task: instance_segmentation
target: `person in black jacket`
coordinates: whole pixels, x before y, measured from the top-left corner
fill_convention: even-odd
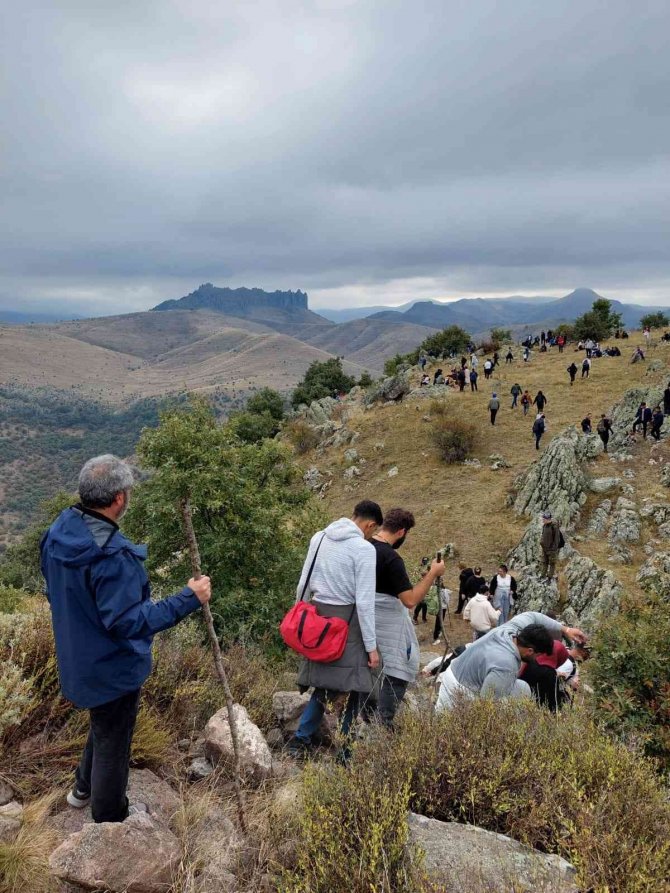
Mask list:
[[[608,453],[608,443],[612,429],[612,421],[604,414],[602,414],[599,423],[598,421],[597,431],[603,443],[605,453]]]
[[[567,367],[567,371],[570,377],[570,384],[573,385],[575,380],[578,369],[577,365],[573,361],[569,367]]]
[[[533,402],[534,405],[536,405],[538,413],[543,413],[544,409],[548,402],[547,398],[545,396],[541,390],[539,390]]]
[[[656,441],[660,441],[661,430],[664,420],[664,415],[660,406],[656,406],[653,411],[652,418],[652,422],[651,435]]]
[[[636,433],[638,428],[644,426],[644,415],[646,408],[646,402],[641,402],[636,411],[635,419],[633,423],[632,430],[633,434]],[[646,438],[646,427],[644,427],[644,435]]]
[[[460,574],[459,575],[459,583],[458,604],[455,613],[457,614],[461,614],[466,600],[466,584],[468,580],[474,573],[473,568],[467,567],[462,561],[459,565]]]
[[[665,415],[670,415],[670,382],[664,391],[663,398],[663,411]]]
[[[480,587],[482,584],[487,585],[485,580],[481,573],[481,567],[475,567],[472,575],[467,580],[464,587],[465,595],[465,599],[468,600],[480,591]]]
[[[536,450],[539,450],[540,441],[546,429],[545,416],[543,413],[539,413],[533,425],[532,432],[535,438],[535,442]]]
[[[586,414],[588,415],[581,421],[581,429],[583,433],[588,434],[592,433],[592,427],[591,418],[590,414]]]
[[[653,412],[651,407],[645,405],[645,409],[644,409],[642,418],[643,436],[645,440],[647,437],[648,427],[652,424]]]

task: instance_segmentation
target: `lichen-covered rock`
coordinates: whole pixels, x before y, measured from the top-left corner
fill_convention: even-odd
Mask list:
[[[345,461],[349,463],[354,463],[358,460],[359,456],[358,451],[354,448],[350,448],[345,451],[344,456]]]
[[[249,717],[245,708],[236,703],[233,708],[236,721],[240,754],[241,769],[243,774],[257,781],[261,781],[272,775],[272,757],[271,752],[261,732]],[[233,766],[234,760],[234,753],[227,708],[224,707],[211,717],[205,728],[205,751],[207,756],[214,764],[223,761]]]
[[[566,617],[574,618],[579,624],[587,629],[592,629],[601,617],[610,616],[619,610],[623,587],[611,571],[602,569],[589,558],[575,554],[565,567],[565,575],[567,583],[567,606],[570,610],[570,615],[565,612]]]
[[[317,490],[322,486],[323,480],[323,476],[317,467],[313,466],[308,469],[303,475],[303,481],[308,488],[312,490]]]
[[[662,403],[663,395],[662,389],[658,387],[650,387],[648,388],[634,388],[627,391],[619,402],[614,406],[610,415],[612,423],[612,435],[610,441],[610,451],[627,453],[626,448],[630,441],[630,434],[638,406],[643,401],[652,406]]]
[[[587,528],[588,533],[595,536],[600,536],[604,534],[608,526],[612,504],[611,500],[606,499],[594,510],[588,523]]]
[[[590,492],[601,494],[599,493],[604,493],[620,485],[621,479],[617,477],[606,477],[602,478],[591,479],[588,484]]]
[[[411,387],[409,371],[405,370],[399,372],[395,375],[382,379],[371,387],[366,394],[364,398],[365,404],[369,406],[375,403],[389,401],[400,401],[405,395],[409,394]]]
[[[524,477],[514,504],[516,514],[529,516],[544,510],[550,510],[555,518],[565,527],[577,518],[580,509],[587,497],[587,478],[581,464],[584,459],[584,445],[573,426],[551,440],[541,458],[532,465]]]
[[[665,364],[660,358],[656,358],[649,361],[647,365],[646,375],[648,375],[660,371],[665,368]]]
[[[650,557],[642,566],[637,576],[637,579],[640,585],[645,591],[656,594],[664,598],[670,598],[670,553],[660,551],[652,550]]]
[[[663,467],[661,473],[661,481],[664,486],[670,487],[670,463],[666,463]]]
[[[123,823],[88,824],[79,832],[73,834],[52,853],[49,862],[51,872],[57,877],[90,890],[105,890],[111,893],[168,893],[181,857],[181,850],[177,838],[167,829],[159,825],[147,814],[133,815]]]
[[[441,889],[447,889],[452,893],[469,893],[473,890],[485,890],[491,893],[538,893],[545,890],[554,893],[577,893],[576,872],[572,865],[556,855],[548,855],[532,849],[508,837],[470,825],[440,821],[411,813],[409,819],[410,849],[414,852],[422,852],[424,856],[423,866],[429,879]]]
[[[638,542],[641,534],[641,527],[640,518],[637,512],[635,503],[624,497],[619,497],[615,507],[608,539],[612,543],[621,543]]]
[[[389,477],[394,477],[398,475],[399,471],[397,466],[393,466],[388,470],[387,475]]]
[[[527,567],[514,570],[518,583],[518,589],[516,599],[516,609],[518,613],[526,611],[536,611],[542,613],[549,611],[557,613],[560,605],[560,593],[555,579],[549,582],[539,577],[539,573],[533,567]]]
[[[642,506],[639,513],[642,518],[653,520],[657,525],[661,525],[670,521],[670,503],[654,503],[648,502]]]
[[[4,806],[14,800],[14,791],[10,784],[3,779],[0,779],[0,806]]]
[[[272,710],[278,722],[283,726],[300,718],[301,715],[310,699],[310,695],[307,693],[302,694],[297,691],[275,691],[272,697]]]
[[[352,465],[345,469],[342,476],[346,479],[352,479],[361,475],[361,471],[358,466]]]

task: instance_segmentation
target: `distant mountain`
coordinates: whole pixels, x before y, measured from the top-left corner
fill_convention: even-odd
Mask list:
[[[398,312],[403,313],[412,308],[416,302],[412,301],[405,304],[392,307],[384,305],[361,307],[355,307],[343,309],[331,308],[319,308],[319,314],[327,319],[337,323],[343,323],[362,318],[366,318],[378,313],[386,311]]]
[[[0,308],[0,324],[9,325],[23,325],[32,323],[39,324],[51,323],[68,320],[80,319],[82,315],[65,312],[42,312],[20,311],[5,310]]]

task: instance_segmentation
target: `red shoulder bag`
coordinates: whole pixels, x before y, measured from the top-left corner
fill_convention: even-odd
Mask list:
[[[356,607],[354,603],[349,621],[336,617],[327,618],[319,615],[314,604],[304,600],[324,534],[315,552],[300,598],[284,617],[279,628],[283,640],[288,647],[312,661],[327,663],[337,660],[342,656],[346,646],[350,621]]]

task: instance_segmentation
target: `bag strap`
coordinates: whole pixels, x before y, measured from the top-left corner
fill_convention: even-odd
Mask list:
[[[319,543],[317,547],[312,561],[307,576],[299,601],[304,601],[304,597],[308,587],[315,565],[319,550],[322,544],[326,534],[324,532]]]

